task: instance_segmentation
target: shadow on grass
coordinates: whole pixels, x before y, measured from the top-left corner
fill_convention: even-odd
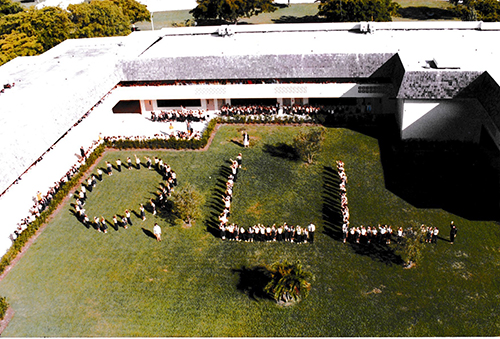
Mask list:
[[[285,143],[279,143],[275,145],[266,144],[262,147],[264,152],[269,154],[274,157],[277,157],[290,160],[295,161],[299,160],[299,156],[295,148],[292,146]]]
[[[454,141],[401,140],[399,127],[394,116],[386,114],[369,118],[361,116],[353,117],[331,115],[324,124],[330,127],[343,127],[378,139],[385,184],[387,189],[415,207],[420,208],[440,208],[470,220],[500,220],[500,153],[487,133],[482,130],[480,144]],[[327,203],[322,210],[327,221],[334,225],[332,212]],[[327,191],[325,197],[331,197]]]
[[[210,209],[210,216],[206,222],[207,232],[211,233],[215,237],[220,237],[220,233],[219,226],[220,226],[219,215],[223,212],[224,208],[224,204],[222,201],[222,196],[224,195],[226,187],[226,183],[230,174],[232,173],[230,168],[226,165],[221,165],[216,183],[212,191],[210,200],[208,201],[208,205]]]
[[[156,236],[151,231],[146,229],[143,227],[141,228],[144,234],[149,237],[156,240]]]
[[[452,10],[445,9],[441,8],[436,8],[421,6],[416,7],[412,6],[413,7],[407,7],[399,9],[399,13],[402,18],[417,20],[451,20],[456,18],[456,16]]]
[[[252,299],[259,302],[259,299],[266,299],[273,300],[264,290],[265,287],[271,279],[268,269],[262,266],[258,266],[251,268],[244,267],[240,269],[232,269],[232,272],[239,274],[239,280],[237,285],[237,289],[242,292],[248,295]]]
[[[323,233],[328,236],[336,240],[342,240],[342,235],[341,231],[342,223],[342,217],[340,199],[340,191],[339,187],[340,181],[337,170],[330,167],[324,167],[322,176],[323,178],[323,190],[322,194],[323,202],[322,210],[324,223],[324,228]]]
[[[499,220],[500,216],[499,212],[500,190],[499,170],[493,162],[498,159],[498,155],[492,156],[484,152],[484,147],[467,143],[455,142],[424,142],[415,140],[396,143],[389,143],[384,140],[379,140],[384,175],[387,189],[418,208],[440,208],[470,220]]]
[[[375,243],[367,244],[353,243],[349,243],[351,247],[356,254],[367,256],[376,261],[378,261],[387,265],[403,265],[404,262],[400,255],[397,255],[394,248],[386,244]]]

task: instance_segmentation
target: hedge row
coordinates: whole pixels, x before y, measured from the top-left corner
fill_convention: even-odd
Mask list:
[[[0,320],[3,320],[6,314],[7,310],[9,306],[9,305],[5,297],[0,297]]]
[[[205,147],[216,125],[216,121],[212,120],[208,125],[200,140],[166,140],[158,139],[146,141],[134,141],[126,140],[106,143],[97,147],[87,159],[86,163],[80,167],[79,171],[67,182],[61,186],[59,190],[54,196],[48,208],[41,213],[16,239],[12,245],[0,261],[0,275],[6,268],[15,258],[20,252],[26,243],[47,220],[50,216],[59,206],[72,189],[77,186],[80,180],[84,174],[104,152],[107,147],[113,147],[121,149],[132,148],[148,148],[193,149],[197,149]]]
[[[213,118],[208,124],[200,140],[186,140],[180,139],[178,140],[173,138],[167,139],[132,140],[128,140],[106,141],[106,146],[119,149],[139,149],[143,148],[150,149],[199,149],[205,147],[208,143],[208,141],[216,125],[217,121]]]
[[[324,120],[324,116],[320,115],[308,116],[289,116],[279,117],[271,115],[259,115],[255,116],[241,115],[235,115],[231,116],[224,116],[213,119],[222,124],[226,123],[227,124],[243,124],[247,123],[256,124],[280,124],[284,125],[288,124],[315,123],[322,123]]]

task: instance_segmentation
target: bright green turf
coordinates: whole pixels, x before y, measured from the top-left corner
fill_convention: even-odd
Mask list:
[[[499,302],[500,231],[495,223],[468,221],[438,209],[416,209],[385,189],[377,140],[349,130],[328,129],[324,151],[312,167],[263,152],[263,146],[290,142],[297,131],[297,127],[247,127],[252,138],[252,148],[244,149],[231,140],[242,141],[237,126],[222,126],[217,134],[209,150],[204,152],[132,151],[108,152],[100,163],[134,155],[158,155],[177,171],[180,183],[191,181],[206,197],[205,216],[210,217],[220,193],[217,189],[221,168],[228,165],[226,160],[242,152],[244,165],[236,185],[232,219],[246,225],[255,221],[300,223],[316,222],[318,226],[315,245],[223,242],[207,231],[202,219],[193,228],[169,227],[165,221],[148,214],[145,223],[133,216],[134,226],[104,235],[81,225],[71,213],[69,205],[65,205],[20,261],[0,284],[0,295],[6,296],[16,313],[3,335],[8,336],[471,336],[492,336],[500,333]],[[350,247],[323,233],[325,224],[321,217],[328,182],[335,179],[323,167],[334,167],[337,159],[344,160],[349,179],[348,193],[353,225],[383,223],[406,226],[423,222],[440,227],[442,236],[446,239],[448,222],[453,219],[460,229],[455,246],[441,239],[437,245],[426,246],[424,258],[417,268],[405,271],[400,265],[383,263],[374,256],[357,253]],[[294,307],[282,309],[269,300],[253,299],[238,289],[239,269],[271,264],[284,258],[299,259],[316,277],[309,297]],[[142,168],[103,177],[86,206],[90,216],[103,214],[109,221],[114,213],[122,213],[126,207],[137,211],[139,202],[146,203],[155,191],[160,179],[159,175]],[[151,230],[155,220],[162,225],[165,240],[159,244],[141,229]],[[382,293],[371,293],[377,287]]]

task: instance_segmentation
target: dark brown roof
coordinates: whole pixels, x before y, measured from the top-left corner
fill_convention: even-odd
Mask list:
[[[409,99],[451,99],[455,97],[464,90],[476,79],[484,72],[472,71],[444,71],[424,70],[422,71],[409,71],[404,74],[398,94],[398,98]]]
[[[371,54],[328,54],[312,55],[308,54],[296,55],[219,56],[142,59],[123,61],[122,66],[125,77],[124,81],[178,80],[214,79],[299,78],[368,78],[395,54],[389,53],[373,53]]]

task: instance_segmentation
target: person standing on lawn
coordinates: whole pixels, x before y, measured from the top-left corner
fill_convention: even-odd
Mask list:
[[[451,221],[450,226],[450,243],[453,244],[454,242],[454,240],[457,234],[457,230],[458,232],[456,225],[455,226],[454,221]]]
[[[145,221],[146,219],[145,213],[145,209],[143,205],[144,204],[140,204],[140,211],[142,220]]]
[[[316,227],[315,226],[313,223],[310,223],[307,227],[307,228],[309,235],[309,242],[312,243],[314,242],[314,235]]]
[[[158,242],[162,241],[161,240],[161,229],[160,227],[156,222],[153,228],[153,232]]]

